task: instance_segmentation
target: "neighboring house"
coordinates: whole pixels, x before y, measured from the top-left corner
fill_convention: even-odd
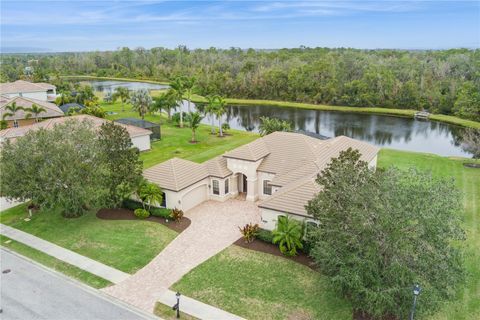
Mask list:
[[[99,118],[89,115],[74,115],[74,116],[50,119],[30,125],[16,128],[11,128],[0,131],[0,143],[6,140],[13,140],[23,136],[31,130],[37,130],[41,128],[49,129],[58,124],[62,124],[69,120],[74,119],[80,121],[86,120],[92,122],[95,128],[99,128],[103,124],[109,120]],[[128,131],[133,144],[133,145],[141,151],[150,150],[150,140],[149,136],[153,133],[151,131],[133,126],[121,124],[116,124],[123,127]]]
[[[36,99],[36,100],[53,102],[56,98],[56,86],[46,83],[34,83],[22,80],[18,80],[14,82],[4,83],[0,83],[0,94],[10,98],[17,97],[22,97]]]
[[[31,108],[33,104],[34,104],[45,109],[46,110],[38,115],[38,119],[46,119],[50,118],[63,117],[64,113],[53,103],[48,102],[31,98],[23,97],[15,96],[17,97],[8,97],[4,95],[0,95],[0,120],[7,120],[7,127],[19,127],[23,126],[30,125],[36,122],[34,115],[30,114],[28,111],[22,110],[17,111],[14,115],[3,117],[7,113],[11,113],[5,108],[14,103],[18,106],[16,107],[21,107],[25,109]]]
[[[331,160],[338,156],[340,152],[349,148],[358,149],[362,155],[361,159],[369,163],[370,168],[375,168],[379,148],[369,144],[343,136],[322,140],[298,133],[275,132],[201,164],[177,158],[172,159],[145,170],[144,177],[150,181],[157,184],[163,189],[166,207],[173,208],[175,207],[186,211],[207,200],[225,201],[230,198],[238,198],[256,202],[260,210],[262,218],[262,228],[273,230],[279,215],[288,214],[299,220],[314,221],[305,211],[305,205],[320,191],[315,179]]]
[[[85,108],[85,106],[81,104],[77,103],[68,103],[60,106],[58,107],[65,113],[63,114],[68,114],[69,110],[75,108],[75,110],[81,110]]]

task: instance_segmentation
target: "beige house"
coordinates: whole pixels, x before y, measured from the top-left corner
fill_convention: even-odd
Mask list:
[[[33,124],[40,119],[46,119],[59,117],[63,117],[64,115],[63,111],[53,103],[41,100],[30,98],[17,96],[9,97],[5,95],[0,95],[0,120],[7,120],[7,127],[20,127]],[[28,112],[24,110],[20,110],[16,112],[13,115],[3,116],[7,113],[11,113],[5,108],[14,103],[21,108],[27,109],[31,108],[34,104],[46,110],[38,114],[38,119],[34,119],[32,115]]]
[[[41,128],[48,129],[53,127],[58,124],[62,124],[69,120],[74,119],[80,121],[90,121],[96,129],[109,120],[107,120],[89,115],[75,115],[75,116],[56,118],[49,119],[26,126],[15,128],[10,128],[0,131],[0,143],[6,140],[12,140],[23,136],[28,132],[32,130],[37,130]],[[133,145],[141,151],[150,150],[150,135],[153,133],[149,130],[134,126],[117,123],[116,124],[125,128],[129,134]]]
[[[56,97],[56,86],[46,83],[35,83],[27,81],[22,80],[18,80],[14,82],[4,83],[0,83],[0,94],[4,96],[9,98],[18,97],[22,97],[29,98],[41,101],[47,101],[51,102],[55,101]]]
[[[238,198],[254,202],[259,206],[262,217],[262,228],[271,230],[275,228],[278,216],[288,214],[296,219],[304,221],[314,221],[306,212],[305,206],[319,190],[319,186],[315,183],[316,176],[324,169],[331,159],[338,156],[341,151],[349,148],[358,149],[362,155],[361,159],[369,163],[371,168],[375,168],[379,148],[366,143],[342,136],[326,140],[321,140],[298,133],[275,132],[201,164],[182,159],[174,158],[143,171],[145,178],[157,184],[163,189],[165,196],[164,202],[166,207],[171,208],[175,207],[186,211],[207,200],[224,201],[231,198]]]

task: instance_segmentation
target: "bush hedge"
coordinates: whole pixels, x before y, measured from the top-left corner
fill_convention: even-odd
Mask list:
[[[256,238],[262,241],[269,243],[273,243],[273,235],[271,231],[264,229],[259,228],[257,233],[256,236]]]
[[[147,218],[151,215],[150,214],[149,211],[142,208],[137,208],[139,209],[135,209],[134,212],[135,216],[142,219]]]
[[[162,217],[166,219],[171,219],[171,209],[154,207],[150,210],[150,214],[153,216]],[[123,201],[122,206],[123,208],[131,210],[134,210],[142,208],[143,209],[141,202],[134,200],[131,199],[127,199]]]

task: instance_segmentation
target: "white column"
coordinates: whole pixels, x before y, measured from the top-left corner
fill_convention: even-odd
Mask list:
[[[255,177],[252,178],[247,176],[247,193],[246,200],[249,201],[256,201],[258,198],[258,193],[257,178]]]

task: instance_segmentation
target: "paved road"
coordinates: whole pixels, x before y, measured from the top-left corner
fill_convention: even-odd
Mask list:
[[[1,270],[11,269],[9,273],[0,273],[1,294],[0,307],[2,311],[0,319],[5,320],[16,319],[31,320],[29,319],[88,320],[98,319],[103,320],[120,320],[155,319],[155,318],[128,308],[121,304],[108,298],[92,289],[80,285],[55,272],[46,269],[21,257],[0,248],[1,260]]]

